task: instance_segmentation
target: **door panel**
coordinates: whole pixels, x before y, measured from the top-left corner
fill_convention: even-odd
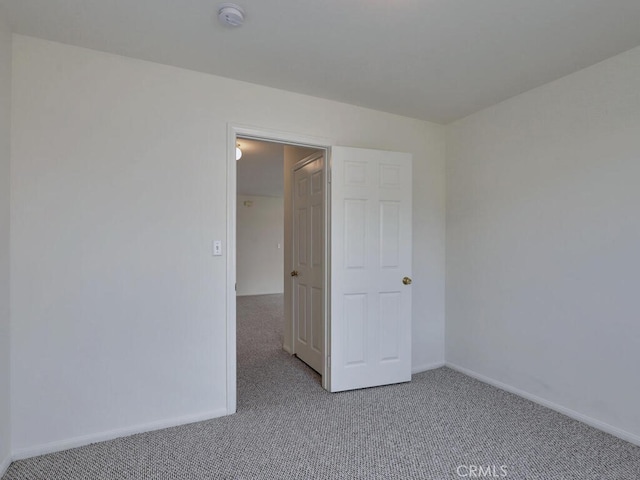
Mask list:
[[[380,266],[383,268],[399,268],[401,240],[400,235],[400,212],[401,204],[398,202],[381,201],[380,204]]]
[[[400,353],[400,340],[399,331],[396,324],[398,318],[402,313],[400,308],[402,299],[398,292],[389,292],[385,293],[381,293],[379,297],[379,307],[380,315],[379,319],[380,337],[380,357],[381,361],[389,361],[398,360]]]
[[[361,269],[365,267],[365,258],[366,252],[367,234],[365,226],[366,216],[366,201],[359,199],[346,199],[344,202],[344,227],[343,225],[344,238],[343,242],[346,256],[345,267],[351,269]]]
[[[331,295],[329,377],[328,385],[331,392],[411,381],[411,286],[403,284],[403,277],[411,277],[411,154],[340,147],[333,147],[331,155]]]
[[[324,345],[320,342],[324,340],[324,301],[323,290],[320,288],[312,287],[311,292],[311,312],[312,316],[311,323],[312,336],[311,334],[312,341],[311,348],[319,354],[323,354],[324,350]]]
[[[359,293],[354,294],[345,294],[343,298],[344,314],[344,320],[346,323],[346,332],[344,344],[346,354],[345,365],[349,366],[360,365],[366,365],[367,361],[366,349],[367,325],[367,294]]]
[[[324,230],[323,226],[324,222],[324,209],[323,205],[311,205],[311,211],[312,225],[311,231],[314,237],[311,239],[312,247],[312,256],[311,260],[313,268],[322,268],[324,264]]]
[[[305,345],[307,344],[307,289],[305,285],[297,285],[297,293],[296,297],[297,301],[297,340]]]
[[[293,229],[294,237],[293,268],[297,275],[290,278],[294,284],[293,311],[295,329],[294,338],[294,351],[297,356],[320,374],[324,376],[325,356],[325,304],[326,300],[325,289],[325,213],[326,193],[324,153],[319,153],[305,159],[295,166],[293,172],[295,191],[293,200],[294,224]]]
[[[297,209],[297,226],[296,230],[297,236],[297,262],[298,266],[307,266],[307,209],[305,207]]]

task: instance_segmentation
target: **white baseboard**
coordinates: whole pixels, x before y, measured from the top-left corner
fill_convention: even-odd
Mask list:
[[[570,409],[527,392],[503,383],[473,371],[446,361],[445,366],[473,378],[526,399],[555,411],[600,430],[626,441],[634,444],[640,446],[640,436],[636,435]]]
[[[416,374],[443,367],[444,365],[445,367],[445,362],[439,362],[435,363],[417,366],[412,366],[412,374]]]
[[[290,346],[286,344],[283,344],[283,350],[286,352],[291,355],[292,354],[292,350]]]
[[[93,434],[48,443],[31,447],[17,449],[12,452],[12,460],[19,460],[74,448],[136,434],[203,421],[223,416],[227,414],[227,409],[218,409],[194,415],[175,418],[144,424]]]
[[[8,455],[5,459],[0,462],[0,479],[5,474],[9,467],[12,462],[12,457]]]
[[[261,292],[256,292],[252,291],[252,292],[237,293],[236,296],[238,297],[253,296],[274,295],[283,295],[284,291],[279,291],[271,292],[273,291]]]

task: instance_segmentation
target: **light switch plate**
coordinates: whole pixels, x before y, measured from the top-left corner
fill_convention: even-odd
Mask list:
[[[214,240],[212,244],[213,246],[212,252],[213,256],[222,256],[222,244],[221,240]]]

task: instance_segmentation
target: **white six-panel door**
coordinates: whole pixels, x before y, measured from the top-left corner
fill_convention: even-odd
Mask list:
[[[293,177],[293,270],[291,278],[293,291],[294,352],[297,356],[320,374],[324,376],[325,354],[325,289],[325,240],[326,236],[325,221],[326,187],[324,152],[308,157],[294,166]]]
[[[330,348],[328,362],[328,388],[331,392],[411,381],[411,268],[412,246],[411,212],[412,206],[411,154],[342,147],[331,147],[331,198],[330,321]]]

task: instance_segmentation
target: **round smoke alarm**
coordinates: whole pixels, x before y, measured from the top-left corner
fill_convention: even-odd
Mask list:
[[[222,24],[227,25],[233,27],[237,27],[242,25],[244,21],[244,12],[241,7],[235,4],[231,3],[224,3],[219,6],[218,15],[219,19]]]

